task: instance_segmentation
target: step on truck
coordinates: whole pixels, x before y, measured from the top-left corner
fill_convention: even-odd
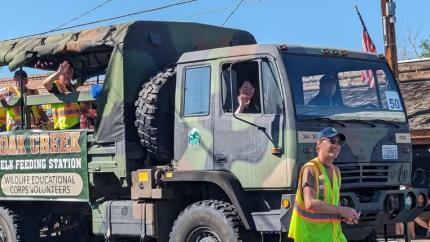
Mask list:
[[[352,207],[361,212],[359,224],[352,226],[344,224],[343,230],[349,240],[375,240],[375,229],[381,225],[412,221],[425,205],[416,201],[420,195],[427,202],[427,193],[423,190],[409,188],[412,159],[410,133],[401,94],[396,81],[383,56],[340,49],[268,44],[257,44],[253,36],[245,31],[192,23],[138,21],[132,23],[101,27],[73,32],[22,38],[0,42],[0,65],[13,70],[35,68],[53,72],[65,59],[73,66],[76,83],[84,84],[90,80],[101,80],[99,92],[80,91],[64,94],[48,94],[10,98],[4,108],[20,105],[24,111],[29,106],[73,102],[92,102],[98,107],[94,128],[68,130],[26,129],[0,133],[0,242],[35,241],[57,236],[75,241],[113,241],[132,240],[169,242],[198,241],[288,241],[287,235],[300,167],[316,155],[317,132],[327,126],[335,127],[347,137],[336,163],[342,173],[341,205]],[[336,90],[333,94],[337,105],[320,106],[310,101],[320,92],[320,79],[328,75],[335,80]],[[252,109],[238,112],[238,90],[245,80],[250,83]]]

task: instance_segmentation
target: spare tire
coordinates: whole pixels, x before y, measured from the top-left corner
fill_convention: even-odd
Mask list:
[[[159,162],[169,162],[173,157],[173,148],[174,114],[176,71],[174,68],[169,68],[157,74],[144,84],[135,103],[136,109],[136,119],[135,123],[141,143],[153,157]]]

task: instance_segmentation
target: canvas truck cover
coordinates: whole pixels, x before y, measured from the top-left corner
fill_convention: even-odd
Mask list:
[[[11,71],[21,67],[33,67],[37,64],[47,70],[56,70],[61,61],[68,60],[74,69],[74,77],[81,81],[105,73],[103,89],[98,101],[97,117],[95,133],[95,141],[99,143],[129,140],[138,140],[136,129],[133,124],[135,119],[134,110],[134,103],[143,83],[152,75],[175,63],[184,52],[229,46],[255,44],[254,36],[245,31],[194,23],[176,22],[139,21],[131,23],[99,27],[80,31],[8,40],[0,42],[0,66],[8,66]]]

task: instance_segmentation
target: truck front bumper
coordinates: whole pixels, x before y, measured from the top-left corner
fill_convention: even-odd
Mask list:
[[[426,189],[407,189],[403,190],[391,190],[375,191],[371,199],[365,202],[361,202],[357,194],[351,192],[341,193],[341,201],[342,205],[352,207],[361,212],[361,216],[358,225],[350,225],[344,224],[342,225],[344,234],[347,236],[348,240],[359,240],[364,239],[374,230],[378,227],[385,224],[392,224],[413,221],[417,215],[425,209],[428,200],[427,191]],[[417,202],[418,196],[423,196],[424,200],[424,203]]]

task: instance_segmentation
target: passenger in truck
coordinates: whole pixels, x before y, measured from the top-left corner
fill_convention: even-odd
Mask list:
[[[342,104],[336,96],[337,89],[335,76],[331,74],[326,74],[319,80],[320,84],[320,86],[319,93],[309,101],[308,105],[319,106],[342,106]]]
[[[253,103],[253,99],[252,99],[254,95],[255,89],[250,80],[244,80],[242,84],[239,89],[239,93],[237,99],[239,105],[235,112],[235,114],[246,113],[259,113],[260,111],[257,105]]]
[[[80,102],[81,115],[80,122],[80,128],[83,129],[94,129],[95,123],[95,121],[97,114],[95,106],[95,103],[89,102]]]
[[[0,100],[5,107],[5,114],[6,130],[9,131],[13,130],[22,129],[21,105],[12,106],[8,106],[7,100],[14,97],[20,97],[21,95],[20,89],[21,85],[20,81],[22,81],[22,87],[27,96],[34,95],[38,95],[39,93],[37,89],[32,89],[27,87],[28,83],[28,77],[26,72],[22,70],[17,70],[14,75],[13,79],[15,83],[15,86],[10,86],[5,88],[5,90],[0,93]],[[43,128],[45,123],[49,120],[41,106],[35,105],[33,106],[28,106],[26,110],[26,115],[28,122],[27,128]]]
[[[59,103],[51,105],[52,110],[52,114],[54,122],[54,129],[60,130],[69,129],[80,129],[80,124],[81,112],[79,103],[74,102],[69,103]],[[43,84],[47,90],[51,93],[56,94],[63,94],[76,91],[76,88],[72,85],[73,71],[74,71],[69,62],[65,61],[59,65],[58,70],[44,80]]]

